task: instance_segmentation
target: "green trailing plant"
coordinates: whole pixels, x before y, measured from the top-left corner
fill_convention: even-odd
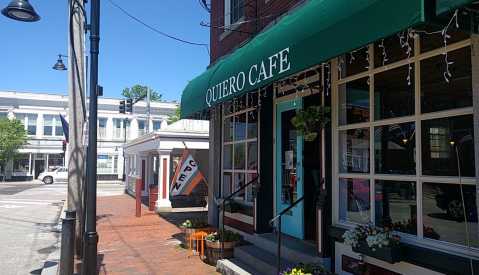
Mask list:
[[[291,123],[294,125],[296,132],[296,136],[302,136],[303,140],[311,142],[314,141],[317,136],[319,131],[323,129],[330,120],[325,114],[331,111],[331,107],[325,107],[313,105],[309,107],[304,110],[296,110],[296,116],[291,119]]]
[[[220,230],[213,232],[210,234],[206,236],[206,240],[214,242],[221,242],[223,233],[224,232],[224,242],[230,242],[243,240],[243,236],[238,233],[240,232],[236,232],[228,229],[221,230],[220,228]]]
[[[187,220],[180,225],[181,228],[195,228],[193,229],[200,228],[205,228],[210,226],[204,217],[197,217],[191,220]]]

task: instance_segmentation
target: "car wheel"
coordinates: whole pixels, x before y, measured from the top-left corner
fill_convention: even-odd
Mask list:
[[[463,217],[464,216],[463,205],[461,201],[456,199],[453,199],[448,203],[446,211],[450,215],[455,219],[459,219]]]
[[[52,184],[53,182],[53,178],[51,177],[45,177],[43,180],[45,184]]]

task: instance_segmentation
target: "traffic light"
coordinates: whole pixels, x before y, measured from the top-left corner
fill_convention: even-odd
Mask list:
[[[66,143],[67,145],[66,141],[63,141],[62,145],[62,149],[65,153],[66,149]]]
[[[126,107],[125,111],[128,112],[132,113],[130,112],[132,112],[132,108],[133,104],[132,99],[127,99],[126,102]]]
[[[125,100],[121,100],[120,103],[119,109],[119,113],[125,114]]]

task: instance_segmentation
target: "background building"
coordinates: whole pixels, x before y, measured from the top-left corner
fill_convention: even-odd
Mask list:
[[[26,147],[19,151],[24,154],[24,158],[17,161],[1,165],[1,174],[7,180],[35,180],[42,171],[64,165],[64,159],[68,159],[69,152],[65,151],[67,156],[63,156],[62,145],[65,139],[60,118],[60,114],[68,121],[69,110],[68,95],[47,94],[10,91],[0,91],[0,116],[20,119],[28,130],[32,139]],[[150,102],[150,116],[147,124],[147,116],[146,101],[140,101],[133,105],[133,114],[119,114],[119,99],[99,97],[98,102],[98,123],[95,128],[90,125],[90,129],[98,129],[98,142],[97,179],[102,180],[122,180],[124,167],[123,146],[124,142],[143,136],[148,132],[152,132],[168,125],[168,115],[174,116],[177,108],[177,103],[158,102]]]

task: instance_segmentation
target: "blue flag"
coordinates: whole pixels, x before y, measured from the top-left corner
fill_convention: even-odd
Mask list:
[[[69,141],[69,125],[68,123],[60,113],[60,116],[63,132],[65,136],[65,139],[68,144]]]

